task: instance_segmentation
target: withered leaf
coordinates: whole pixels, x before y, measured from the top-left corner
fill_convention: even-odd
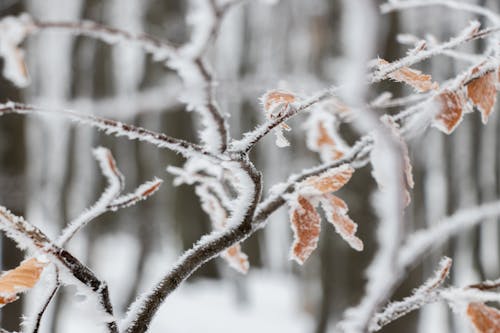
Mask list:
[[[303,264],[304,262],[317,247],[320,231],[320,216],[311,202],[302,196],[298,196],[296,204],[291,207],[291,222],[294,233],[294,242],[292,246],[291,258],[297,261],[298,263]]]
[[[467,316],[474,326],[477,333],[495,333],[500,332],[500,311],[494,308],[487,306],[482,303],[469,303],[467,309]]]
[[[12,302],[18,299],[18,294],[33,288],[40,278],[40,276],[46,264],[39,261],[35,258],[32,258],[24,261],[17,267],[4,273],[0,278],[0,307],[4,305]]]
[[[443,91],[443,92],[436,96],[438,105],[440,109],[434,119],[433,124],[437,128],[447,134],[451,134],[461,121],[463,119],[464,107],[463,98],[458,94],[448,90]]]
[[[406,67],[403,67],[389,74],[388,73],[388,77],[398,82],[403,82],[409,85],[419,92],[424,92],[428,91],[432,89],[438,89],[439,86],[438,83],[432,81],[431,75],[424,74],[417,70]],[[379,65],[386,65],[390,63],[383,59],[379,59]]]
[[[467,94],[468,97],[475,107],[481,112],[483,124],[486,124],[489,116],[494,109],[494,106],[496,102],[497,95],[496,89],[497,77],[494,72],[489,72],[474,80],[469,83],[466,88]],[[474,68],[472,72],[474,73],[480,70],[478,68]]]

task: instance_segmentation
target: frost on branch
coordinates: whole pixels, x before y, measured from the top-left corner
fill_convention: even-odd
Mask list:
[[[270,90],[261,97],[261,101],[265,112],[266,118],[269,120],[275,120],[280,118],[286,114],[289,110],[290,104],[296,102],[296,96],[289,92],[281,90]],[[276,142],[277,147],[286,147],[290,145],[288,141],[283,134],[283,130],[290,131],[291,129],[286,123],[282,122],[279,126],[275,128]]]
[[[292,245],[291,258],[302,264],[316,248],[320,232],[320,224],[321,218],[317,211],[317,207],[320,203],[326,215],[328,221],[333,224],[336,230],[347,243],[355,250],[360,251],[364,248],[361,240],[355,236],[357,226],[347,215],[348,209],[347,204],[341,199],[331,194],[331,192],[336,192],[346,184],[350,179],[354,171],[350,165],[344,164],[339,167],[329,170],[318,176],[312,176],[306,179],[301,183],[297,185],[297,193],[291,196],[288,200],[290,207],[290,216],[293,232],[294,230],[294,244]]]
[[[477,333],[494,333],[500,331],[500,311],[494,308],[487,306],[482,303],[471,303],[467,305],[467,310],[466,312],[469,319],[473,325]]]
[[[24,87],[29,84],[30,80],[27,68],[24,59],[24,52],[19,48],[19,44],[22,43],[29,32],[31,19],[28,15],[22,15],[18,17],[9,16],[4,18],[0,21],[0,57],[4,59],[3,76],[19,87]]]
[[[466,88],[467,96],[473,105],[481,112],[482,120],[483,124],[486,124],[489,116],[494,109],[495,104],[497,96],[496,88],[497,80],[497,76],[495,72],[488,72],[476,79],[469,83]],[[472,75],[480,71],[479,67],[475,67],[472,71]]]
[[[409,85],[414,88],[418,92],[426,92],[430,90],[434,90],[438,89],[438,83],[432,81],[431,75],[424,74],[417,70],[412,69],[407,67],[403,67],[389,74],[388,73],[388,77],[395,81],[399,82],[403,82]],[[378,59],[379,66],[384,66],[390,63],[383,59]]]
[[[13,302],[18,299],[18,295],[34,287],[38,281],[43,270],[47,263],[40,261],[35,258],[31,258],[24,261],[17,267],[4,273],[0,277],[0,308],[9,303]]]
[[[454,92],[449,90],[445,90],[436,96],[436,106],[438,107],[438,111],[433,121],[432,125],[447,134],[451,134],[458,125],[459,125],[463,118],[464,110],[464,98],[460,92]]]

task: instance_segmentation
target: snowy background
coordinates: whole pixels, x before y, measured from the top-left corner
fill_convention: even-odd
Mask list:
[[[103,145],[111,150],[128,182],[126,192],[156,176],[166,181],[156,195],[132,207],[99,217],[68,244],[68,249],[107,282],[117,316],[123,315],[131,301],[165,273],[179,255],[212,228],[191,185],[172,186],[173,176],[165,171],[166,165],[182,166],[180,155],[142,143],[112,137],[56,116],[40,117],[9,115],[0,118],[0,203],[55,237],[66,223],[99,198],[105,182],[92,155],[92,148]],[[221,258],[209,262],[168,298],[153,322],[150,332],[290,332],[331,332],[347,307],[357,304],[363,292],[365,270],[377,247],[374,232],[378,222],[371,205],[371,193],[376,186],[368,168],[363,168],[341,192],[365,245],[364,252],[355,252],[324,222],[319,247],[302,267],[289,259],[292,233],[286,208],[273,214],[268,225],[241,245],[249,257],[250,271],[246,276],[232,270]],[[345,40],[346,18],[352,9],[340,0],[298,0],[262,1],[250,0],[232,8],[222,22],[216,41],[207,52],[217,78],[217,102],[227,117],[234,138],[266,120],[258,98],[270,88],[288,89],[306,96],[325,87],[345,81],[345,68],[355,48]],[[0,81],[0,101],[15,100],[51,108],[69,108],[131,123],[196,142],[200,119],[179,100],[183,88],[178,76],[138,48],[124,43],[113,45],[59,31],[47,31],[28,38],[24,45],[32,84],[20,90],[2,77]],[[431,129],[408,143],[416,182],[412,202],[405,212],[405,232],[429,226],[460,208],[465,208],[500,197],[499,119],[497,110],[484,128],[479,114],[469,115],[450,137]],[[1,0],[1,17],[26,12],[40,20],[78,21],[88,19],[133,32],[145,32],[180,45],[190,36],[185,18],[189,2],[180,0]],[[450,284],[462,286],[500,276],[500,232],[496,218],[455,237],[417,263],[393,296],[400,300],[431,275],[443,254],[455,259]],[[440,42],[457,34],[471,20],[484,18],[441,7],[422,8],[377,16],[376,22],[354,21],[355,31],[376,36],[372,42],[378,56],[392,61],[404,55],[406,47],[396,41],[397,32],[409,33]],[[287,179],[288,175],[319,163],[319,156],[306,148],[303,118],[299,116],[288,122],[294,131],[285,133],[292,146],[278,149],[271,134],[252,151],[251,157],[263,174],[265,189]],[[71,288],[64,288],[53,301],[42,324],[41,332],[100,332],[105,330],[94,321],[93,306]],[[382,332],[469,332],[473,331],[440,302],[413,313],[384,328]],[[1,309],[1,328],[18,330],[19,314],[29,311],[45,291],[42,283],[16,303]],[[440,55],[417,66],[441,82],[465,67],[462,61]],[[1,270],[16,267],[25,256],[5,237],[1,242]],[[388,89],[396,96],[408,92],[399,83],[387,82],[370,88],[370,97]],[[357,133],[347,124],[340,127],[347,142],[353,144]],[[470,0],[499,13],[498,0]],[[482,47],[481,42],[471,42],[461,49],[471,52]],[[367,31],[371,22],[377,31]]]

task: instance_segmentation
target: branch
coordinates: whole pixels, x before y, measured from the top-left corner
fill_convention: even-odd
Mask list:
[[[194,155],[199,155],[207,157],[213,160],[220,161],[222,157],[212,154],[199,145],[179,139],[171,137],[162,133],[158,133],[153,131],[109,119],[91,115],[79,113],[71,110],[51,110],[25,104],[12,102],[9,102],[4,104],[0,104],[0,116],[6,114],[12,113],[21,114],[56,114],[65,116],[74,121],[89,125],[103,131],[110,136],[112,134],[118,137],[124,136],[132,140],[137,140],[147,142],[152,144],[159,148],[166,148],[182,155],[186,157],[190,157]]]
[[[437,297],[435,290],[442,285],[449,274],[452,262],[451,258],[445,257],[440,261],[438,270],[435,272],[434,276],[430,278],[420,287],[414,291],[412,296],[406,297],[402,301],[390,303],[383,311],[376,314],[373,318],[369,329],[371,332],[380,330],[381,328],[407,314],[422,307],[424,305],[436,301]]]
[[[387,3],[382,4],[380,7],[382,13],[385,14],[395,11],[421,7],[432,6],[443,6],[448,8],[453,9],[464,11],[484,16],[489,19],[492,23],[496,24],[500,24],[500,16],[494,12],[485,8],[481,6],[476,5],[464,2],[460,2],[447,0],[406,0],[404,1],[391,1]]]
[[[88,289],[91,293],[95,294],[99,302],[99,306],[106,315],[108,331],[112,333],[118,333],[118,328],[113,313],[113,309],[109,297],[108,288],[106,284],[98,279],[93,272],[78,260],[65,250],[52,243],[46,235],[35,226],[26,222],[23,218],[15,216],[4,207],[0,207],[0,230],[3,230],[7,236],[16,242],[21,249],[29,249],[35,252],[39,251],[47,255],[51,261],[57,265],[60,269],[63,269]]]
[[[486,37],[492,34],[498,33],[500,30],[500,26],[497,26],[480,30],[476,30],[480,25],[476,22],[472,22],[468,29],[472,29],[460,35],[451,39],[447,42],[436,46],[405,57],[386,65],[381,66],[373,73],[368,78],[368,82],[375,83],[385,80],[389,74],[402,68],[410,66],[441,53],[446,50],[451,49],[470,41]]]
[[[262,187],[261,180],[261,175],[246,158],[239,161],[229,162],[226,166],[233,171],[239,182],[239,195],[233,204],[233,211],[228,220],[229,229],[222,231],[215,231],[203,237],[189,250],[184,253],[177,261],[173,268],[148,292],[139,297],[137,301],[132,304],[124,320],[120,325],[123,331],[130,333],[141,333],[147,330],[153,317],[167,296],[204,263],[215,257],[231,246],[247,238],[252,232],[252,222],[255,210],[260,199]]]
[[[408,238],[401,250],[399,256],[399,265],[405,269],[409,268],[430,249],[440,247],[449,239],[466,229],[473,227],[489,218],[500,216],[500,201],[495,201],[471,208],[460,210],[454,214],[444,219],[434,226],[414,233]]]

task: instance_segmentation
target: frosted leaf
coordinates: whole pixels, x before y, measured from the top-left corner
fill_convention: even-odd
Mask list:
[[[18,294],[19,294],[33,288],[38,281],[43,270],[47,263],[40,261],[35,258],[31,258],[22,262],[19,266],[2,274],[0,277],[0,308],[6,304],[10,303],[18,299]]]
[[[333,195],[326,195],[321,200],[321,204],[326,216],[327,220],[334,226],[337,233],[354,249],[358,251],[362,251],[364,246],[362,240],[355,236],[357,229],[357,224],[347,215],[348,207],[344,201],[338,197]]]
[[[312,111],[305,125],[307,138],[306,143],[308,148],[313,151],[318,152],[323,162],[333,161],[342,158],[349,149],[348,145],[343,140],[337,130],[338,124],[337,116],[317,108]]]
[[[500,311],[494,308],[487,306],[482,303],[470,303],[467,307],[467,316],[474,326],[476,333],[495,333],[500,331]]]
[[[317,176],[312,176],[303,181],[300,186],[299,192],[304,195],[306,194],[323,194],[337,191],[345,185],[350,179],[354,171],[354,169],[348,164],[344,164],[338,167],[333,168]]]
[[[438,88],[438,84],[432,81],[432,77],[421,72],[407,67],[403,67],[389,74],[388,73],[388,77],[398,82],[403,82],[409,85],[414,88],[418,92],[425,92],[431,90],[435,90]],[[378,59],[379,65],[389,65],[390,63],[383,59]]]
[[[455,92],[446,90],[436,96],[436,100],[439,110],[433,121],[432,125],[447,134],[451,134],[463,119],[464,108],[464,104],[462,96]]]
[[[290,104],[296,101],[296,96],[292,93],[281,90],[270,90],[264,94],[261,98],[261,100],[266,117],[269,120],[273,120],[278,119],[285,115],[289,110]],[[274,130],[276,137],[276,145],[281,148],[286,147],[290,145],[288,141],[283,134],[283,130],[290,131],[291,129],[288,125],[283,122],[277,126]]]
[[[497,76],[495,72],[490,72],[483,75],[469,83],[466,87],[467,96],[475,107],[481,112],[483,124],[486,124],[489,116],[494,109],[494,106],[496,102],[497,94],[496,90]],[[472,70],[472,74],[479,72],[479,68],[477,67]]]
[[[244,274],[248,273],[249,267],[248,256],[242,252],[240,244],[236,244],[224,251],[221,256],[228,262],[229,266],[241,273]]]
[[[298,196],[296,201],[290,208],[291,227],[294,233],[294,242],[292,246],[291,258],[300,264],[303,264],[313,251],[316,249],[320,233],[320,223],[321,219],[320,216],[311,202],[302,196]]]
[[[24,87],[28,85],[30,81],[28,71],[24,59],[24,53],[18,46],[25,38],[31,28],[30,29],[31,18],[25,14],[18,17],[9,16],[4,18],[0,21],[0,57],[2,57],[4,61],[3,76],[19,87]]]

